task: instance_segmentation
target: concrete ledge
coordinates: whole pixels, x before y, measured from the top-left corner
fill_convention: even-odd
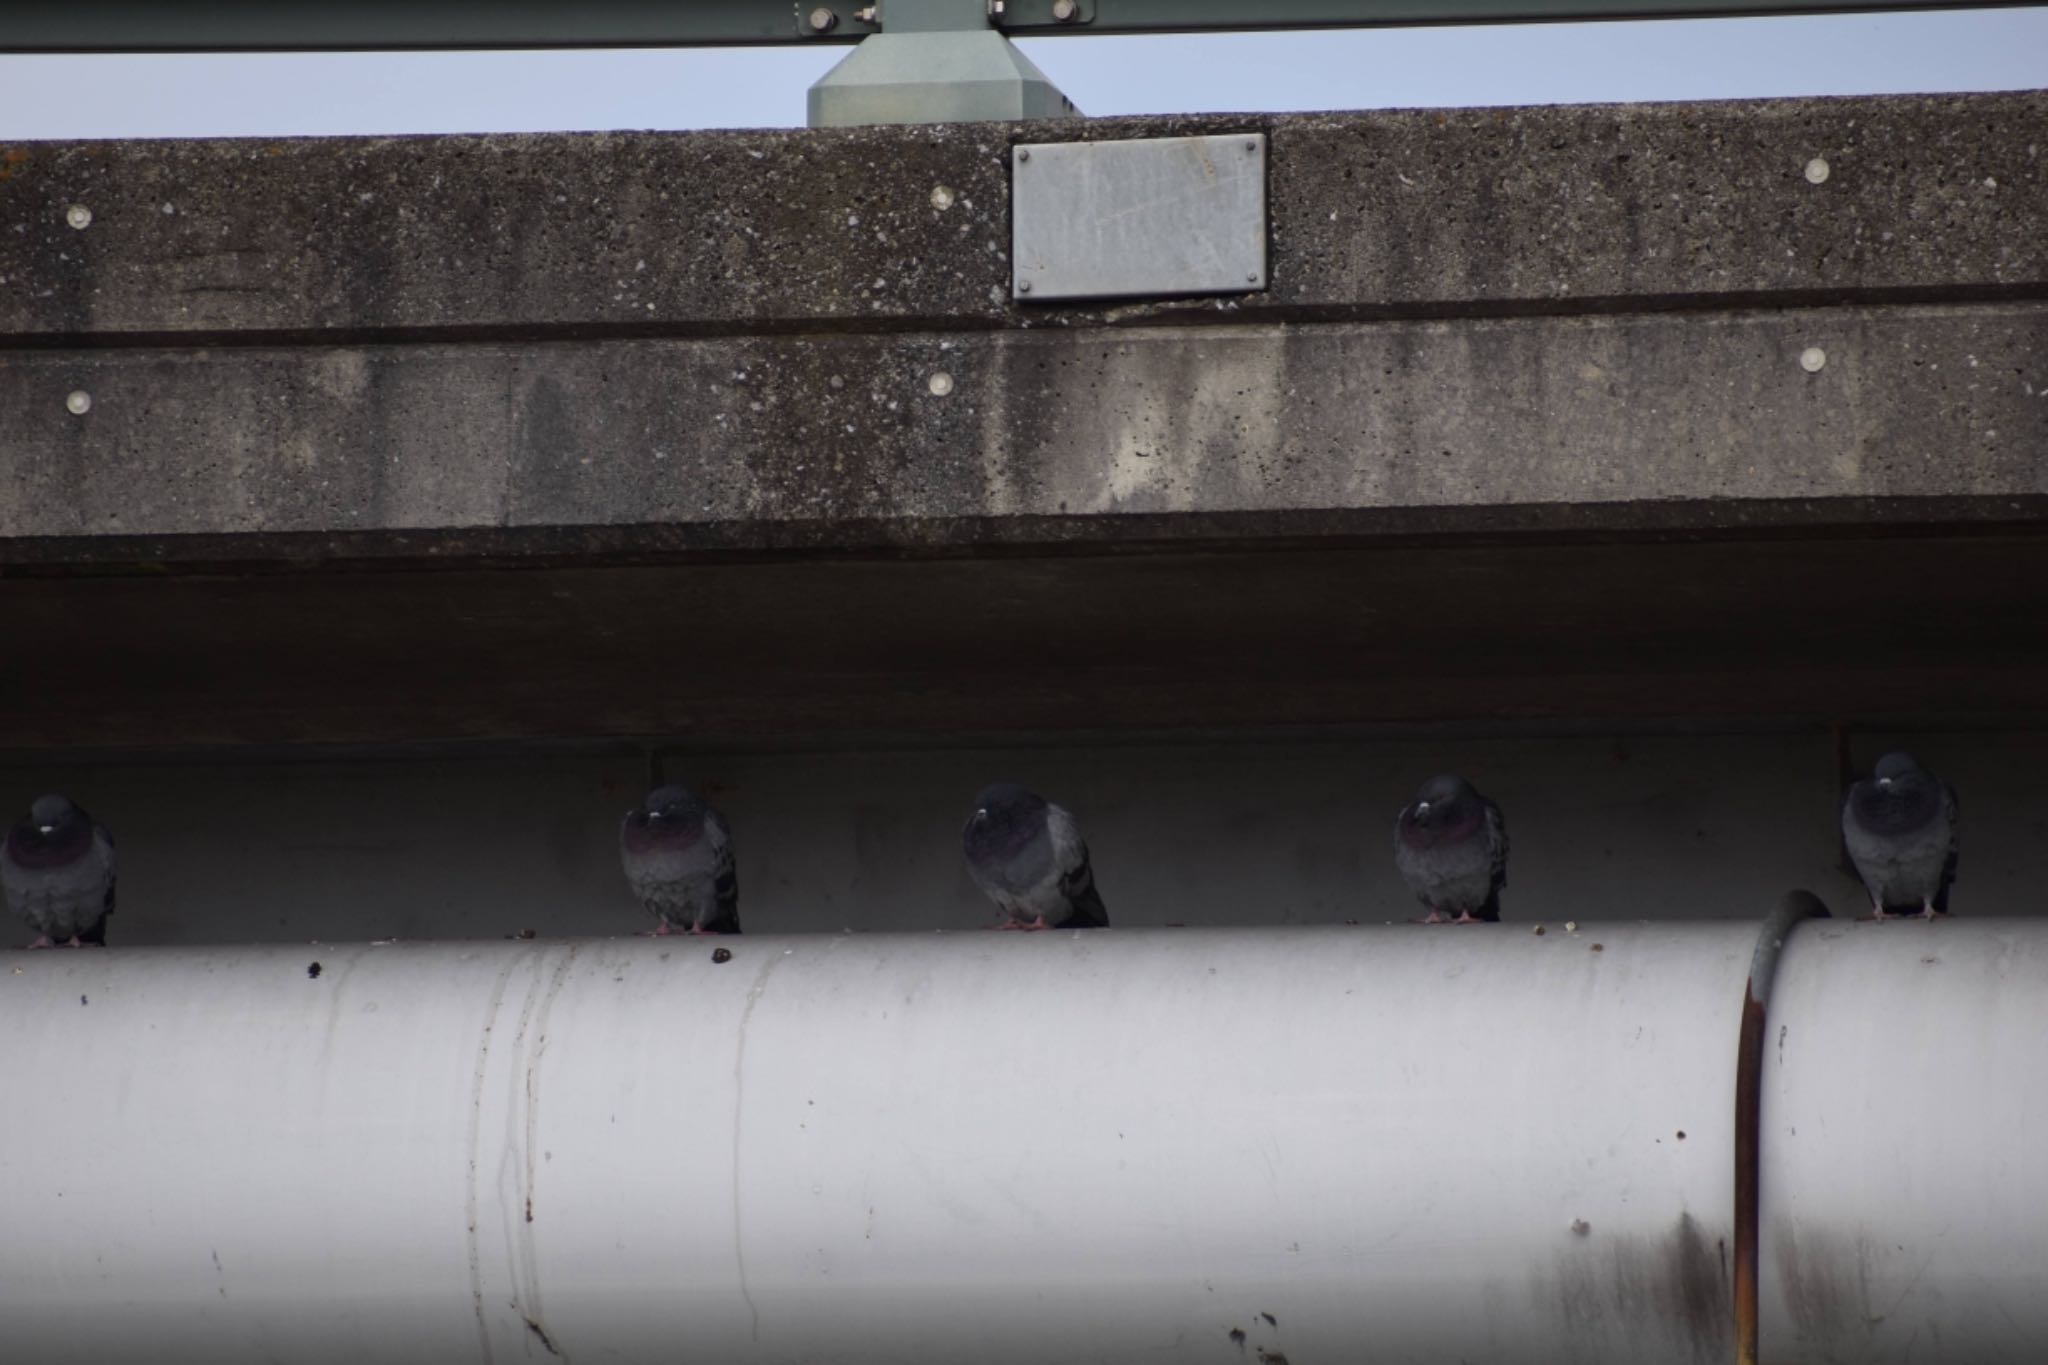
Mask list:
[[[0,558],[119,562],[156,536],[166,557],[210,556],[230,537],[240,558],[324,556],[322,536],[424,532],[547,532],[556,551],[849,548],[864,538],[931,547],[1042,537],[1063,519],[1087,519],[1090,539],[1212,537],[1225,517],[1235,538],[1353,529],[1377,535],[1526,530],[1541,509],[1571,506],[1576,529],[1612,532],[1666,528],[1675,505],[1700,529],[1855,521],[1873,504],[1929,520],[2006,521],[2041,517],[2048,473],[2048,307],[2033,304],[1255,328],[294,348],[0,351],[0,410],[13,414],[0,465],[14,495],[0,504]],[[67,410],[71,391],[92,395],[88,413]],[[1826,352],[1817,372],[1800,363],[1810,347]]]
[[[1708,301],[1838,301],[1879,296],[2038,298],[2048,287],[2048,93],[1220,118],[732,133],[0,145],[0,338],[40,341],[250,333],[262,336],[998,327],[1138,318],[1384,317],[1671,306]],[[1008,302],[1007,152],[1014,141],[1153,136],[1246,129],[1271,137],[1272,290],[1238,303],[1094,310],[1019,309]],[[74,203],[93,213],[84,231],[64,221]],[[1830,168],[1820,185],[1804,175],[1815,157]],[[937,186],[954,191],[950,209],[933,207]]]
[[[1967,536],[1504,544],[1470,540],[1262,552],[1156,552],[497,569],[472,565],[344,572],[66,574],[0,590],[0,737],[16,750],[149,751],[213,747],[665,736],[694,747],[1210,730],[1567,724],[1604,734],[1629,726],[2040,726],[2048,704],[2048,535],[1978,533]]]

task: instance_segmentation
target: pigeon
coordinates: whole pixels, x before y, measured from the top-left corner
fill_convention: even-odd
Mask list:
[[[1882,920],[1898,915],[1918,915],[1928,919],[1947,914],[1948,893],[1958,866],[1957,799],[1953,787],[1926,771],[1908,754],[1893,751],[1879,759],[1872,779],[1853,784],[1842,807],[1842,832],[1849,855],[1872,900],[1873,919]]]
[[[1498,922],[1500,893],[1506,882],[1509,841],[1501,810],[1458,775],[1440,775],[1422,785],[1414,802],[1400,810],[1394,832],[1395,864],[1411,890],[1430,912],[1420,923],[1458,922]]]
[[[1095,886],[1087,848],[1072,813],[1013,783],[998,783],[983,789],[963,830],[963,847],[969,876],[1002,912],[1003,919],[993,928],[1011,930],[1075,929],[1108,927],[1108,913]]]
[[[12,826],[0,851],[0,888],[10,911],[22,917],[39,936],[29,947],[105,945],[106,919],[115,909],[115,855],[112,834],[63,795],[49,794],[36,798],[27,815]]]
[[[740,934],[735,867],[729,830],[722,816],[684,787],[672,785],[652,790],[640,805],[626,814],[619,831],[622,868],[634,894],[657,919],[654,935],[684,934]]]

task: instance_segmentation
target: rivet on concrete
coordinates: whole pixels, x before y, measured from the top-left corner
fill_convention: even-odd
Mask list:
[[[65,400],[65,405],[68,411],[74,415],[82,415],[90,410],[92,403],[91,395],[86,391],[81,389],[72,391],[68,394]]]
[[[951,208],[955,201],[955,194],[948,186],[940,185],[931,190],[930,201],[934,208],[943,211]]]
[[[1810,373],[1818,372],[1826,365],[1828,357],[1824,349],[1814,346],[1803,349],[1798,361],[1804,370]]]
[[[951,393],[954,387],[954,380],[949,373],[943,371],[933,372],[928,381],[929,391],[935,396],[943,397]]]
[[[1811,183],[1817,185],[1824,183],[1829,178],[1830,168],[1827,161],[1819,157],[1815,157],[1808,161],[1804,170],[1805,178]]]
[[[74,229],[83,230],[91,224],[93,217],[91,210],[82,204],[72,204],[65,210],[65,219],[68,225]]]

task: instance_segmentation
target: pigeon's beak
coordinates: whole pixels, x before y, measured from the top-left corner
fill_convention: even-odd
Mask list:
[[[1415,808],[1415,812],[1418,817],[1426,816],[1432,808],[1430,802],[1425,800],[1418,802]]]
[[[1888,790],[1893,784],[1893,779],[1889,777],[1882,777],[1877,780],[1877,786],[1882,790]]]
[[[54,832],[54,825],[48,824],[37,825],[39,832],[46,836]]]
[[[986,808],[979,808],[974,813],[972,817],[972,822],[975,823],[985,822],[988,818],[988,812]]]

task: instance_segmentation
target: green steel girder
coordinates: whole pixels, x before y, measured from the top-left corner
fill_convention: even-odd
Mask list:
[[[124,52],[552,48],[750,45],[796,42],[854,43],[887,27],[887,0],[873,19],[863,17],[872,0],[491,0],[62,0],[18,0],[0,7],[0,52]],[[1011,35],[1112,34],[1661,18],[1983,7],[2024,3],[2019,0],[1079,0],[1069,10],[1052,0],[1004,0],[996,14],[991,0],[895,0],[907,13],[898,30],[996,28]]]

